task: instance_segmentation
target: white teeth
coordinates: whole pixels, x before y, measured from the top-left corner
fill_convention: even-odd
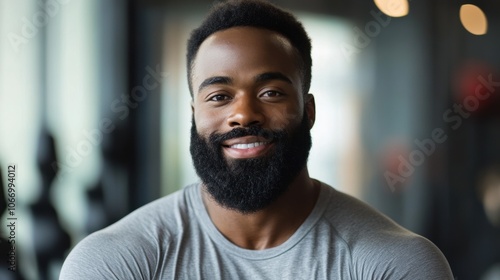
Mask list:
[[[230,146],[230,148],[241,149],[248,149],[260,146],[266,144],[266,142],[254,142],[256,143],[240,144],[235,144]]]

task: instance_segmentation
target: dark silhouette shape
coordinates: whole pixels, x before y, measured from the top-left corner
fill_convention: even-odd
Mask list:
[[[59,221],[57,211],[50,200],[50,189],[58,170],[53,167],[52,163],[56,161],[55,139],[45,130],[41,134],[37,154],[37,162],[42,178],[41,194],[39,199],[33,204],[30,207],[34,220],[34,230],[33,235],[35,247],[34,249],[39,271],[40,279],[44,280],[50,278],[49,271],[49,267],[52,262],[56,260],[63,260],[68,249],[70,248],[71,242],[69,234],[64,230]]]

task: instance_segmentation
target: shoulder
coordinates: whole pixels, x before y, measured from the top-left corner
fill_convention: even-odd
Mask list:
[[[91,234],[78,243],[65,260],[59,279],[150,279],[154,277],[164,253],[168,250],[171,242],[183,229],[188,218],[189,210],[187,204],[188,196],[186,192],[189,186],[182,190],[154,201],[136,210],[111,226]]]
[[[360,200],[343,193],[337,191],[332,188],[330,192],[329,203],[324,217],[335,230],[337,236],[345,245],[350,252],[353,269],[351,273],[360,279],[453,279],[448,263],[439,249],[430,241],[402,227],[389,218]]]
[[[387,238],[393,234],[397,236],[410,232],[400,226],[388,217],[360,200],[344,193],[338,191],[327,185],[322,185],[328,189],[328,204],[324,214],[324,218],[337,232],[344,241],[351,246],[355,245],[366,238],[374,239],[372,238],[379,236],[383,239]]]
[[[130,237],[125,235],[116,233],[107,229],[96,232],[83,239],[70,253],[66,259],[61,270],[60,279],[125,279],[129,277],[136,279],[147,279],[152,269],[144,261],[142,255],[150,255],[154,252],[150,250],[151,246],[143,244],[141,253]],[[146,271],[136,271],[138,267]],[[140,252],[140,257],[137,253]]]
[[[431,242],[427,239],[414,233],[401,231],[402,232],[387,232],[387,236],[375,235],[373,240],[366,239],[353,248],[353,265],[356,269],[355,274],[360,279],[370,278],[371,279],[453,279],[450,267],[446,259],[439,249]]]

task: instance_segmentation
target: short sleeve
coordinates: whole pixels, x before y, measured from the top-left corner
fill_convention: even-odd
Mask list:
[[[154,268],[151,267],[151,262],[155,257],[154,251],[148,249],[147,243],[143,243],[128,236],[114,234],[102,231],[92,234],[83,240],[70,252],[63,265],[59,279],[63,280],[96,279],[114,279],[118,280],[129,279],[152,279]]]

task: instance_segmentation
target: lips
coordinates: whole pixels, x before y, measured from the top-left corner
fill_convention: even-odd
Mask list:
[[[258,157],[264,155],[272,145],[272,143],[264,138],[255,136],[246,136],[244,137],[234,138],[223,142],[223,149],[226,155],[233,158],[249,158]]]
[[[224,141],[222,144],[223,146],[233,148],[247,149],[262,145],[270,142],[270,141],[262,137],[256,136],[246,136],[242,137],[234,138]]]
[[[253,142],[255,143],[241,144],[235,144],[230,146],[230,148],[241,149],[248,149],[256,147],[267,144],[269,142]]]

